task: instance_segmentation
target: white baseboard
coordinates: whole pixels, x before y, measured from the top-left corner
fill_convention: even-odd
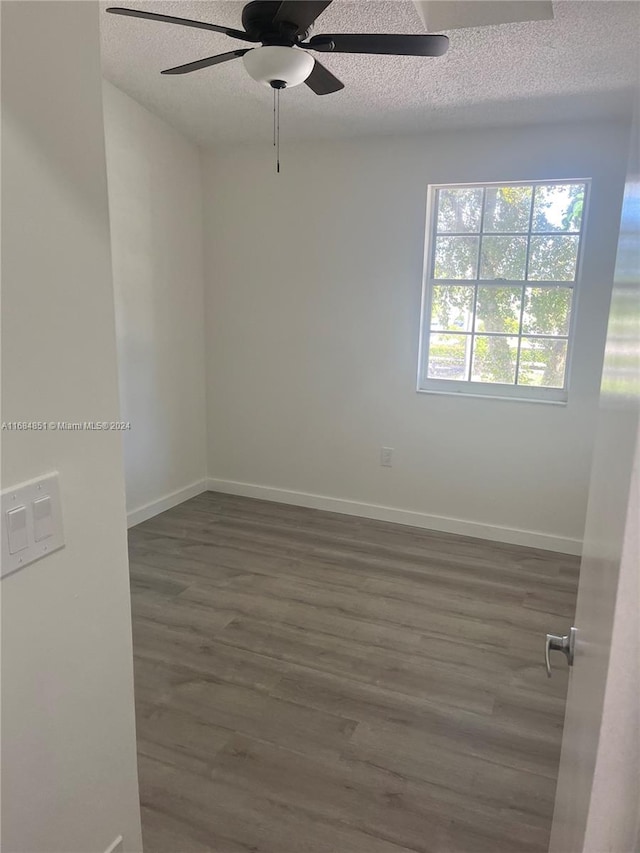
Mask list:
[[[422,528],[511,544],[520,545],[572,555],[581,555],[582,540],[532,531],[487,524],[366,503],[240,482],[209,478],[207,482],[207,489],[211,491],[249,497],[396,523]]]
[[[171,493],[157,500],[153,501],[127,513],[127,527],[131,527],[141,523],[185,501],[202,493],[208,489],[207,480],[200,480],[184,488]]]

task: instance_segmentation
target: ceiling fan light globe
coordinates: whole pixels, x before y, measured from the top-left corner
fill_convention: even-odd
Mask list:
[[[296,47],[276,46],[272,45],[253,49],[244,54],[243,61],[247,72],[253,79],[267,87],[271,86],[272,81],[281,81],[289,88],[302,83],[309,77],[316,61],[307,52]]]

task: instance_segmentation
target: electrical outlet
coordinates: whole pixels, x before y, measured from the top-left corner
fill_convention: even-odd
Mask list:
[[[380,462],[381,466],[388,467],[392,467],[392,462],[393,448],[386,447],[382,447],[381,450]]]

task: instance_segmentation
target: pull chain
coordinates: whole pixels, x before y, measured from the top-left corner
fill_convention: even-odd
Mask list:
[[[273,90],[273,146],[276,150],[276,172],[280,173],[280,89],[284,89],[286,85],[282,80],[271,80],[271,87]]]
[[[278,80],[273,80],[270,84],[273,89],[273,145],[276,150],[276,172],[280,173],[280,90],[285,88],[286,84],[282,81]]]
[[[277,173],[280,173],[280,90],[279,88],[275,90],[276,94],[276,161]]]

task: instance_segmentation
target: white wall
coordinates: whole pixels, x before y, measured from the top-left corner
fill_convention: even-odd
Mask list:
[[[207,266],[208,465],[212,488],[407,521],[424,526],[577,552],[583,532],[599,384],[626,158],[627,127],[587,125],[441,133],[423,137],[294,144],[283,144],[281,175],[275,175],[271,146],[243,147],[209,154],[205,160],[205,239]],[[501,180],[593,177],[569,405],[563,406],[418,394],[415,390],[427,183]],[[379,467],[381,446],[394,447],[394,468]]]
[[[122,833],[125,851],[141,851],[134,721],[131,639],[121,438],[116,432],[6,432],[2,432],[2,488],[54,470],[59,470],[67,547],[2,580],[2,850],[6,853],[101,853]],[[2,420],[118,420],[119,413],[99,55],[98,8],[94,2],[3,2],[2,15]]]
[[[104,105],[121,409],[122,416],[132,427],[123,435],[127,502],[130,523],[136,523],[205,489],[206,427],[204,356],[204,285],[202,231],[203,202],[200,156],[197,147],[110,83],[104,83]]]

